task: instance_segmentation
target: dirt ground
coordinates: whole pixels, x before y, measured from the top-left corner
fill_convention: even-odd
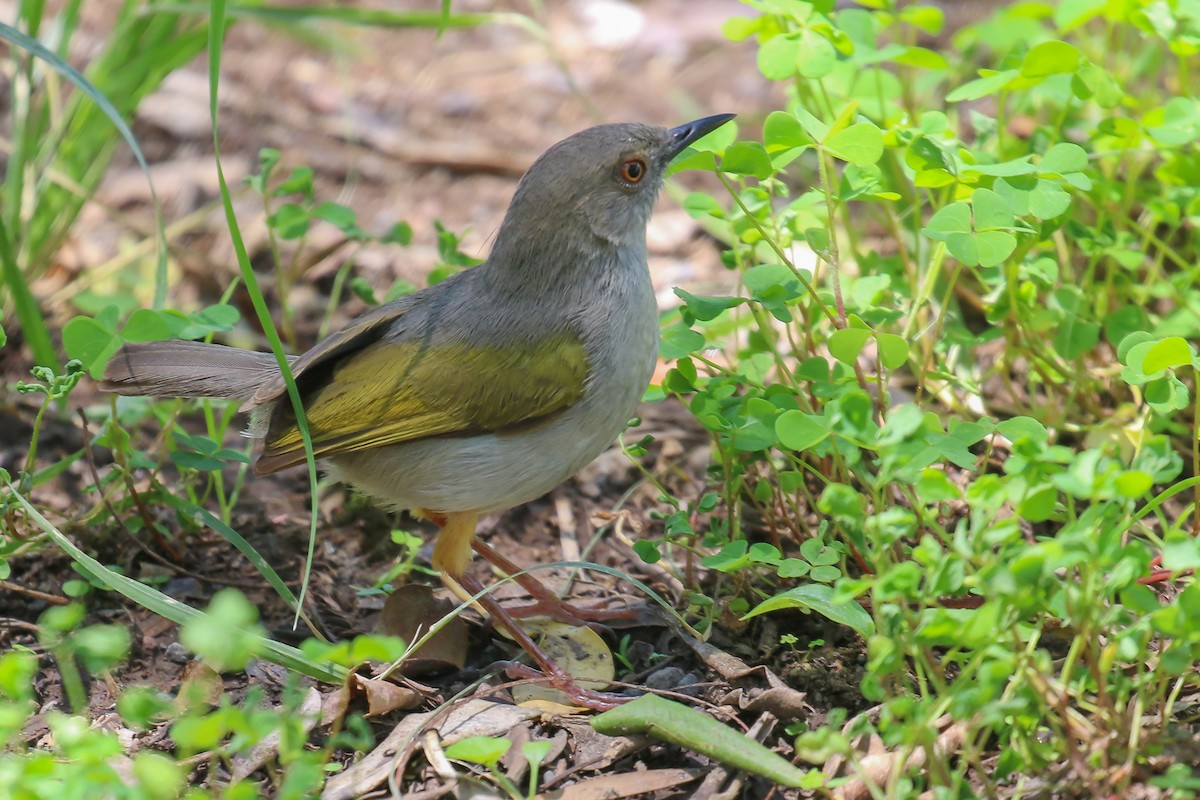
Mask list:
[[[334,49],[319,49],[263,25],[239,24],[229,33],[221,91],[221,147],[231,184],[253,171],[261,147],[279,148],[285,167],[312,166],[321,198],[348,204],[371,231],[405,219],[415,231],[412,246],[372,246],[354,253],[352,272],[383,292],[398,277],[419,285],[437,257],[434,220],[463,235],[463,251],[484,255],[520,174],[544,148],[595,122],[638,120],[667,126],[712,113],[735,112],[748,129],[782,101],[756,71],[753,43],[731,44],[719,34],[723,19],[748,10],[733,0],[575,0],[546,4],[549,46],[515,24],[492,24],[468,31],[322,29]],[[817,726],[835,706],[856,714],[868,705],[857,689],[865,651],[857,637],[814,618],[782,614],[753,625],[724,625],[699,652],[662,625],[639,625],[610,635],[637,666],[628,681],[689,694],[716,705],[786,757],[792,755],[785,727],[800,722]],[[219,203],[208,119],[206,62],[198,61],[170,78],[140,109],[134,129],[150,161],[168,225],[174,224],[172,305],[187,308],[215,302],[237,271]],[[678,580],[634,555],[631,540],[660,533],[662,504],[625,457],[615,449],[547,498],[484,521],[483,538],[521,565],[586,558],[625,570],[676,601],[684,594]],[[79,463],[33,497],[65,530],[105,562],[157,583],[168,595],[200,607],[223,586],[238,586],[257,604],[274,636],[292,641],[291,614],[236,549],[212,532],[180,530],[166,541],[123,534],[82,489],[92,480],[87,465]],[[386,534],[397,523],[330,487],[322,498],[323,517],[308,607],[322,632],[336,639],[375,629],[383,606],[379,595],[361,592],[389,568],[398,551]],[[520,734],[562,743],[547,765],[548,790],[641,770],[687,770],[652,796],[763,798],[772,792],[766,781],[722,770],[687,750],[639,743],[617,746],[571,718],[546,716],[520,721]],[[112,260],[140,240],[150,217],[146,179],[123,153],[56,267],[37,288],[61,321],[71,316],[78,293],[122,291]],[[290,583],[299,582],[307,542],[307,479],[297,470],[248,482],[231,522]],[[114,688],[146,682],[173,692],[191,667],[175,626],[108,593],[90,598],[91,620],[124,622],[134,633],[134,656],[111,681],[91,681],[92,714],[98,719],[113,718]],[[675,304],[674,285],[713,294],[731,284],[714,244],[671,199],[664,199],[649,226],[650,266],[663,308]],[[33,624],[48,606],[62,601],[62,582],[77,577],[65,556],[44,552],[13,561],[13,575],[0,591],[0,646],[36,645]],[[683,499],[696,497],[704,487],[708,442],[682,409],[666,402],[644,408],[644,429],[657,437],[644,463]],[[315,341],[333,276],[346,256],[317,265],[290,294],[304,347]],[[514,651],[490,631],[473,637],[464,670],[422,677],[441,699],[452,696]],[[71,412],[49,420],[38,463],[44,466],[82,446],[85,436],[73,411],[100,401],[90,380],[71,395]],[[35,410],[32,399],[10,395],[0,413],[0,467],[19,468]],[[252,257],[270,282],[265,223],[257,198],[243,192],[236,203]],[[236,697],[255,684],[278,698],[280,671],[262,662],[248,672],[224,676],[224,687]],[[43,714],[66,703],[51,659],[37,682]],[[592,574],[576,590],[601,600],[632,594],[607,575]],[[438,776],[415,757],[405,789],[418,792],[439,786]],[[454,10],[530,10],[528,5],[455,0]],[[10,345],[1,366],[7,383],[23,377],[26,367]],[[103,4],[86,4],[88,37],[104,35]],[[372,720],[377,739],[384,740],[404,716],[397,711]],[[348,298],[338,309],[333,327],[366,309],[363,302]],[[247,324],[226,341],[261,347],[261,334]],[[161,745],[163,730],[131,737],[130,749]],[[177,529],[172,511],[159,509],[156,520]],[[792,650],[779,645],[781,631],[799,637]],[[770,667],[743,672],[731,658]],[[27,734],[35,742],[47,733],[36,721]],[[148,443],[157,432],[148,428],[131,433]],[[317,231],[311,241],[317,250],[331,231]],[[400,525],[429,533],[419,522],[400,520]],[[703,176],[689,175],[684,183],[706,184]]]

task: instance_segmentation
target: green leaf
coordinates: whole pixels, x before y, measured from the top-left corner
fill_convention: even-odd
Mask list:
[[[824,786],[827,778],[816,770],[805,771],[792,764],[786,759],[730,726],[693,708],[653,695],[643,695],[592,719],[592,726],[599,733],[610,736],[650,736],[700,753],[713,761],[766,777],[769,782],[812,790]]]
[[[1062,0],[1055,9],[1053,19],[1055,25],[1065,32],[1081,25],[1101,14],[1109,4],[1108,0]]]
[[[744,538],[726,543],[719,552],[705,557],[700,561],[704,567],[726,573],[734,572],[748,566],[750,562],[748,554],[748,545]]]
[[[1176,368],[1193,363],[1193,353],[1187,341],[1181,337],[1176,336],[1163,339],[1153,346],[1146,355],[1142,363],[1142,370],[1147,374],[1152,374],[1163,369]]]
[[[549,754],[554,746],[552,742],[547,740],[525,742],[521,747],[521,751],[526,760],[532,766],[540,765]]]
[[[311,201],[314,194],[313,171],[309,166],[294,168],[289,177],[274,190],[273,195],[277,197],[295,194],[299,194]]]
[[[1014,222],[1014,217],[1011,209],[1005,200],[994,191],[985,188],[975,189],[972,198],[972,205],[974,212],[974,226],[976,230],[983,230],[993,228],[1010,228]]]
[[[1040,522],[1049,519],[1053,516],[1057,502],[1058,492],[1055,486],[1047,484],[1040,487],[1022,499],[1018,507],[1018,512],[1023,518],[1032,522]]]
[[[1015,251],[1017,242],[1016,237],[1007,232],[999,231],[984,231],[975,235],[979,266],[986,267],[996,266],[1002,263]]]
[[[870,122],[860,122],[831,134],[822,144],[823,148],[832,155],[851,164],[865,166],[877,163],[883,154],[883,135],[881,130]]]
[[[808,584],[791,589],[762,602],[741,619],[745,620],[769,612],[786,609],[799,608],[813,611],[837,623],[848,626],[866,639],[874,633],[874,625],[871,616],[856,602],[833,603],[835,592],[833,587],[821,584]]]
[[[953,103],[976,100],[992,94],[1004,88],[1021,74],[1016,70],[1007,70],[999,72],[993,72],[989,70],[980,70],[982,77],[967,83],[950,92],[946,98],[947,102]]]
[[[721,171],[737,175],[747,175],[763,180],[774,174],[774,169],[770,157],[762,145],[757,142],[737,142],[727,148],[721,160],[720,167]]]
[[[932,216],[923,232],[929,238],[937,240],[946,241],[949,235],[955,233],[967,233],[972,230],[970,206],[963,202],[954,202],[940,209]]]
[[[893,59],[896,63],[914,67],[935,70],[946,69],[949,65],[948,61],[941,54],[923,47],[907,47],[904,52]]]
[[[907,362],[909,353],[909,344],[902,336],[888,333],[877,333],[876,337],[880,360],[884,367],[890,370],[897,369]]]
[[[837,62],[837,53],[832,43],[826,37],[811,29],[805,29],[801,34],[796,56],[796,62],[793,66],[803,78],[816,79],[826,76],[832,71]]]
[[[966,266],[978,266],[981,262],[976,238],[974,234],[964,233],[949,234],[945,241],[949,252],[953,257]]]
[[[795,274],[787,265],[780,263],[757,264],[744,272],[743,281],[746,287],[755,299],[766,299],[774,289],[783,289],[789,298],[797,296],[801,286]]]
[[[677,287],[673,292],[684,301],[686,309],[696,320],[709,321],[718,317],[726,310],[741,304],[745,302],[745,298],[737,297],[714,297],[695,295]]]
[[[298,239],[305,235],[309,229],[310,219],[308,211],[296,203],[284,203],[268,219],[269,224],[276,232],[281,239],[288,240]]]
[[[1036,419],[1026,416],[1017,416],[998,423],[996,427],[999,433],[1013,443],[1028,441],[1045,445],[1049,439],[1049,433],[1046,427]]]
[[[1193,537],[1174,532],[1166,537],[1163,546],[1163,556],[1162,561],[1164,568],[1174,571],[1191,570],[1200,568],[1200,541]]]
[[[1102,67],[1086,60],[1079,67],[1072,81],[1072,88],[1076,96],[1084,100],[1092,100],[1102,108],[1109,109],[1119,106],[1124,96],[1124,91],[1117,79]]]
[[[647,564],[654,564],[661,560],[662,555],[658,548],[657,543],[650,540],[640,539],[634,542],[633,548],[636,554]]]
[[[124,340],[132,342],[148,342],[159,341],[169,338],[171,334],[170,327],[160,312],[147,309],[137,309],[132,313],[121,334]]]
[[[801,47],[798,40],[784,35],[776,35],[761,44],[758,51],[757,61],[759,69],[768,80],[781,81],[790,79],[797,73],[798,63]]]
[[[250,659],[262,653],[263,630],[258,623],[258,608],[236,589],[225,588],[215,594],[204,614],[188,621],[180,627],[179,641],[218,672],[244,669]]]
[[[1029,211],[1037,218],[1041,220],[1051,219],[1059,216],[1069,209],[1071,202],[1070,194],[1055,184],[1048,181],[1039,179],[1033,191],[1028,193]]]
[[[224,466],[224,462],[220,459],[194,452],[181,450],[177,450],[170,455],[171,462],[180,468],[193,469],[202,472],[219,472]]]
[[[763,17],[735,17],[727,18],[721,28],[722,35],[731,41],[738,42],[748,38],[761,30],[763,23]]]
[[[105,361],[120,348],[121,341],[114,331],[107,328],[95,319],[86,317],[74,317],[63,328],[63,345],[69,357],[77,359],[89,370]]]
[[[731,145],[736,141],[739,129],[736,120],[724,124],[706,134],[700,139],[690,144],[687,151],[695,151],[699,153],[712,153],[720,155]],[[711,167],[711,163],[705,166]]]
[[[943,31],[945,21],[944,12],[938,6],[930,5],[904,5],[899,12],[899,17],[901,21],[935,37]]]
[[[1126,337],[1135,332],[1144,331],[1149,325],[1149,320],[1144,310],[1138,306],[1133,304],[1123,306],[1113,311],[1104,321],[1105,335],[1110,344],[1117,346],[1121,344]]]
[[[1175,146],[1181,146],[1193,143],[1200,135],[1200,110],[1194,97],[1174,97],[1163,106],[1144,115],[1142,123],[1148,133],[1160,143]]]
[[[797,120],[801,125],[805,132],[815,141],[822,141],[829,130],[830,126],[802,107],[795,107],[794,113]]]
[[[724,216],[724,210],[713,196],[705,192],[692,192],[684,199],[683,206],[684,210],[694,219],[701,219],[707,217],[713,217],[719,219]]]
[[[763,133],[763,140],[766,151],[770,154],[798,147],[812,146],[813,140],[805,131],[795,116],[784,111],[777,110],[770,113],[764,122]]]
[[[1125,470],[1117,475],[1115,482],[1115,488],[1122,496],[1132,499],[1137,499],[1142,497],[1153,488],[1154,480],[1152,475],[1141,470]]]
[[[313,209],[312,216],[325,221],[344,231],[357,227],[355,212],[347,206],[332,202],[323,202]]]
[[[775,432],[780,444],[788,449],[798,452],[810,450],[831,435],[828,421],[823,417],[812,415],[794,409],[783,412],[775,421]]]
[[[462,739],[445,748],[445,755],[449,758],[489,766],[496,765],[512,746],[512,742],[506,739],[484,736],[475,736]]]
[[[1060,41],[1047,41],[1036,45],[1027,53],[1021,68],[1021,75],[1027,78],[1040,78],[1058,74],[1074,72],[1080,62],[1081,57],[1079,51],[1071,44]]]
[[[857,328],[844,328],[834,332],[830,338],[828,346],[830,352],[837,360],[849,365],[853,365],[865,346],[872,333],[869,329]]]
[[[972,173],[997,177],[1011,177],[1021,175],[1033,174],[1037,171],[1035,166],[1031,163],[1032,154],[1027,155],[1001,162],[977,163],[967,163],[962,165],[962,173],[967,174]]]
[[[1087,153],[1081,146],[1071,143],[1059,143],[1050,148],[1038,163],[1038,172],[1042,174],[1052,173],[1065,175],[1069,173],[1083,171],[1088,167],[1088,158]]]
[[[929,467],[921,471],[920,476],[915,485],[916,494],[925,505],[962,499],[962,490],[952,482],[943,469],[935,467]]]
[[[705,338],[702,334],[681,324],[677,324],[662,330],[660,337],[660,357],[668,361],[678,359],[702,349],[705,344]]]
[[[1190,405],[1190,400],[1187,386],[1174,375],[1168,374],[1167,376],[1150,382],[1144,387],[1144,396],[1148,405],[1159,414],[1167,415],[1186,408]]]
[[[1101,328],[1100,324],[1074,314],[1069,314],[1059,326],[1054,337],[1055,347],[1064,358],[1073,359],[1079,358],[1092,350],[1099,343]]]
[[[381,243],[392,244],[398,244],[404,246],[408,246],[412,240],[413,232],[410,224],[401,220],[400,222],[394,223],[380,239]]]

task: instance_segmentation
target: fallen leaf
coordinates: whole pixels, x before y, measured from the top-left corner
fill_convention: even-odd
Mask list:
[[[219,674],[210,667],[199,660],[191,660],[185,666],[176,699],[176,705],[182,710],[193,710],[201,706],[214,707],[219,703],[224,690],[224,684]]]
[[[615,676],[614,660],[610,649],[601,637],[592,629],[554,621],[529,619],[522,621],[522,625],[537,641],[542,650],[583,688],[597,690],[605,689]],[[577,709],[563,693],[551,687],[534,684],[523,684],[513,687],[512,694],[518,705],[539,704],[547,713],[562,714],[573,713]]]
[[[365,716],[369,718],[381,716],[396,710],[406,710],[414,708],[421,704],[424,699],[422,693],[408,686],[399,685],[387,679],[367,678],[356,673],[350,676],[350,681],[366,699],[368,709]]]
[[[540,795],[547,800],[615,800],[669,789],[694,780],[703,772],[699,770],[672,769],[647,770],[600,776],[589,779],[557,791]]]
[[[430,587],[418,584],[408,584],[397,589],[388,596],[381,614],[380,627],[384,634],[398,637],[411,643],[427,632],[455,608],[454,604],[445,599],[437,598]],[[451,620],[405,661],[401,668],[403,674],[413,676],[443,670],[461,670],[465,663],[468,643],[468,627],[460,616]]]
[[[405,751],[427,725],[437,723],[444,746],[472,736],[501,736],[516,726],[538,716],[538,711],[479,699],[472,699],[450,708],[406,716],[378,746],[359,761],[328,781],[321,796],[322,800],[350,800],[371,791],[385,782],[394,769],[403,767],[397,756]]]
[[[237,782],[245,779],[266,763],[278,750],[281,734],[280,729],[277,728],[265,736],[246,753],[237,755],[232,759],[231,770],[232,781]],[[310,687],[302,704],[292,715],[300,719],[303,730],[307,733],[313,729],[322,716],[322,696],[316,688]]]

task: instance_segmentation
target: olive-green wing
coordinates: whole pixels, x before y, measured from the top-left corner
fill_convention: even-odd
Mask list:
[[[578,337],[564,335],[529,344],[480,347],[461,345],[428,346],[418,342],[377,341],[341,361],[321,386],[305,392],[305,411],[316,455],[321,457],[431,437],[496,431],[539,421],[572,405],[582,397],[588,373],[587,355]],[[264,474],[304,462],[302,439],[287,403],[281,403],[275,413],[255,472]]]
[[[406,310],[400,303],[393,303],[377,308],[361,316],[344,328],[328,336],[312,348],[290,362],[290,369],[295,380],[299,382],[306,373],[337,357],[354,350],[363,348],[378,340],[385,327],[403,315]],[[282,398],[286,390],[285,382],[281,374],[263,383],[256,392],[239,410],[245,412]]]

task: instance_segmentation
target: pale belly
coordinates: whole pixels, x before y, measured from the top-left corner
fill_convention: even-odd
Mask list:
[[[389,507],[447,512],[475,511],[484,512],[513,507],[540,497],[579,471],[612,443],[631,414],[589,414],[581,407],[569,410],[555,420],[531,430],[505,434],[488,434],[463,438],[441,438],[339,455],[330,461],[330,473]]]
[[[653,317],[622,332],[637,346],[617,349],[630,355],[601,366],[582,401],[546,422],[508,432],[458,437],[440,437],[356,452],[342,453],[329,459],[327,472],[391,508],[424,510],[447,513],[471,511],[486,512],[510,508],[538,498],[565,481],[609,447],[635,413],[653,371],[656,357],[657,318]]]

